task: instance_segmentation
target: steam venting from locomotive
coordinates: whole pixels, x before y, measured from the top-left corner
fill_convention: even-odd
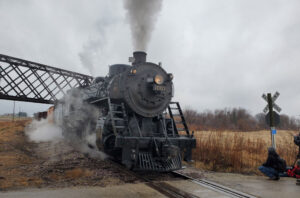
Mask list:
[[[186,161],[190,161],[192,156],[192,150],[196,145],[196,140],[189,131],[184,118],[182,111],[178,102],[172,102],[174,88],[173,87],[173,75],[169,73],[160,65],[146,60],[147,54],[143,51],[135,51],[130,59],[133,65],[123,64],[114,64],[109,66],[109,75],[96,77],[90,84],[84,87],[79,87],[68,90],[64,97],[56,102],[52,111],[53,115],[53,122],[61,128],[61,133],[65,140],[77,149],[91,157],[103,159],[108,155],[121,163],[130,169],[137,171],[156,171],[163,172],[177,170],[182,168],[182,158]]]
[[[60,72],[68,83],[68,77],[77,75],[71,80],[76,80],[77,84],[72,86],[61,99],[56,100],[57,93],[53,90],[58,89],[64,89],[59,85],[48,94],[54,95],[50,98],[33,98],[9,96],[23,101],[54,102],[54,106],[48,109],[48,114],[54,116],[48,121],[58,126],[57,136],[49,136],[48,133],[54,130],[46,124],[43,128],[39,125],[32,128],[31,138],[37,141],[46,141],[62,137],[84,153],[94,157],[102,158],[108,155],[124,165],[129,169],[137,171],[155,171],[164,172],[182,169],[182,159],[189,162],[192,158],[192,149],[196,147],[196,140],[189,130],[179,103],[171,100],[174,95],[173,76],[160,65],[146,60],[146,53],[142,51],[135,51],[133,55],[129,60],[133,64],[114,64],[109,66],[109,73],[104,76],[98,76],[92,80],[92,77],[19,59],[12,61],[23,68],[25,62],[28,67],[32,65],[41,67],[36,71],[43,71],[49,69],[48,76]],[[14,57],[1,56],[11,67],[11,61]],[[42,86],[47,90],[54,81]],[[40,133],[41,129],[45,132],[37,135],[33,132]],[[42,77],[41,72],[36,77]],[[36,91],[39,86],[33,87]],[[29,80],[29,85],[33,83]]]
[[[151,37],[152,31],[153,33],[155,23],[157,19],[159,11],[161,10],[162,4],[162,0],[124,0],[124,7],[127,11],[127,16],[130,23],[134,49],[136,50],[140,50],[145,51],[147,48],[148,43]]]

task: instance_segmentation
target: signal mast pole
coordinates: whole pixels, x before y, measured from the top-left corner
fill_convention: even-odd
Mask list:
[[[275,150],[276,148],[276,142],[275,138],[276,130],[274,124],[274,120],[273,107],[273,103],[271,93],[268,93],[267,96],[268,100],[268,104],[270,116],[269,115],[270,121],[270,128],[271,138],[272,146]]]
[[[264,113],[267,113],[265,118],[267,123],[270,127],[271,137],[272,146],[275,150],[276,149],[276,145],[275,136],[277,132],[275,126],[277,126],[278,125],[280,121],[280,116],[272,109],[274,109],[278,112],[282,111],[281,110],[281,109],[275,102],[275,100],[279,97],[280,93],[278,92],[277,92],[273,95],[273,97],[271,93],[263,94],[262,97],[268,104],[267,105],[263,110]]]
[[[14,102],[13,105],[14,103],[13,108],[13,121],[14,123],[15,110],[15,100]]]

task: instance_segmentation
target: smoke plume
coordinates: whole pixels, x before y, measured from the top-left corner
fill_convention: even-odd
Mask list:
[[[69,91],[62,100],[63,106],[57,105],[55,110],[53,114],[48,115],[48,119],[44,119],[39,121],[35,120],[25,129],[25,133],[26,133],[30,140],[38,143],[42,142],[46,142],[57,143],[61,141],[64,141],[70,145],[76,150],[93,158],[98,159],[105,159],[106,155],[102,152],[97,149],[96,142],[96,123],[99,116],[99,109],[85,102],[84,101],[83,95],[82,91],[78,89],[74,89]],[[70,111],[67,116],[62,116],[61,113],[71,105],[73,109],[71,113]],[[54,123],[50,121],[54,119]]]
[[[127,11],[127,16],[130,23],[131,30],[134,49],[135,50],[140,50],[145,51],[147,48],[148,43],[151,37],[151,34],[154,29],[154,26],[158,16],[158,14],[161,9],[162,5],[162,0],[124,0],[124,7]]]
[[[61,128],[51,123],[49,123],[47,119],[43,119],[39,121],[35,120],[33,120],[30,124],[25,130],[25,131],[27,135],[31,141],[36,142],[58,141],[62,139],[63,137]]]
[[[91,75],[95,75],[96,69],[97,68],[96,65],[101,65],[98,60],[101,59],[105,59],[103,55],[103,47],[106,46],[106,42],[105,40],[106,38],[105,31],[101,29],[98,29],[99,33],[101,36],[102,37],[99,36],[89,40],[83,47],[82,51],[79,53],[78,54],[78,55],[83,66],[87,68],[89,71]]]

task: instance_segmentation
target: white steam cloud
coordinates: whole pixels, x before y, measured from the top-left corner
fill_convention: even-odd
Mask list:
[[[31,141],[36,142],[43,142],[54,141],[58,141],[63,139],[62,132],[61,128],[52,123],[49,123],[47,119],[43,119],[39,121],[35,120],[34,120],[26,127],[25,132]]]
[[[135,50],[140,50],[144,51],[146,50],[151,37],[152,31],[153,33],[155,23],[157,19],[159,11],[161,10],[162,4],[162,0],[124,0],[124,7],[127,11],[127,16],[130,23],[131,30],[134,49]]]
[[[74,135],[65,137],[62,134],[62,129],[57,125],[53,123],[49,123],[49,119],[43,119],[39,121],[34,119],[25,129],[25,133],[28,137],[30,141],[37,143],[49,142],[50,143],[48,150],[48,152],[56,153],[57,156],[61,151],[63,155],[64,149],[60,150],[56,149],[56,145],[60,146],[59,142],[64,142],[63,144],[69,143],[74,149],[95,159],[99,159],[104,160],[107,156],[106,154],[98,150],[96,144],[96,134],[92,133],[80,138]],[[66,131],[66,133],[72,133],[72,131]]]
[[[76,150],[93,158],[98,159],[105,159],[107,155],[98,150],[96,143],[96,123],[99,116],[99,109],[85,102],[84,101],[83,94],[82,90],[74,89],[69,91],[67,95],[63,99],[63,106],[57,105],[55,110],[52,114],[48,115],[48,119],[44,119],[39,121],[35,120],[25,129],[25,132],[31,141],[39,143],[42,142],[47,142],[56,143],[64,141],[64,143],[68,143],[70,145]],[[62,116],[63,112],[67,110],[68,112]],[[70,112],[71,107],[74,109]],[[66,109],[70,108],[69,110]]]

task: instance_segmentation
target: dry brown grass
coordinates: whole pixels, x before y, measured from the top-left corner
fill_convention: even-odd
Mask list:
[[[0,116],[0,125],[1,127],[1,122],[12,122],[13,120],[17,122],[19,121],[23,121],[32,120],[32,118],[28,117],[23,117],[15,116],[14,118],[11,116],[2,116],[4,115]]]
[[[32,120],[28,119],[26,120],[19,120],[15,122],[7,121],[0,121],[0,190],[13,186],[17,187],[20,186],[27,186],[31,184],[36,184],[40,182],[39,178],[34,177],[29,180],[25,177],[22,170],[23,166],[30,164],[36,159],[30,155],[27,155],[31,152],[27,149],[30,145],[26,144],[26,138],[24,132],[23,133],[24,127]]]
[[[270,131],[244,132],[231,132],[227,131],[223,132],[205,131],[198,131],[194,133],[197,140],[197,148],[193,152],[193,157],[195,160],[196,167],[208,170],[228,172],[251,173],[258,173],[257,167],[264,163],[267,157],[267,149],[271,144]],[[278,131],[276,138],[277,151],[281,157],[285,159],[288,165],[291,165],[295,159],[299,148],[293,143],[293,135],[297,133],[294,131]]]
[[[24,128],[31,120],[19,120],[15,122],[7,121],[0,121],[0,191],[18,189],[26,187],[55,187],[78,186],[82,185],[87,186],[97,186],[116,185],[131,182],[135,182],[135,179],[125,173],[121,173],[114,168],[110,161],[92,159],[77,151],[73,150],[73,148],[65,142],[44,142],[36,143],[29,141],[24,132]]]
[[[194,133],[197,140],[197,147],[193,152],[196,167],[207,170],[227,172],[252,173],[258,173],[257,168],[266,160],[267,154],[267,149],[271,144],[269,131],[245,132],[234,132],[198,131]],[[24,172],[31,173],[27,169],[32,166],[38,166],[41,160],[31,155],[31,145],[26,141],[26,137],[24,133],[24,128],[31,120],[24,120],[26,121],[10,122],[0,121],[0,188],[4,189],[12,187],[25,186],[40,186],[46,183],[39,175],[33,175],[29,177],[24,177]],[[292,164],[298,151],[298,147],[293,142],[293,135],[297,133],[294,131],[279,131],[276,136],[278,153],[287,161],[287,164]],[[68,180],[73,180],[80,183],[80,177],[84,181],[87,179],[94,181],[90,179],[91,174],[95,175],[99,167],[90,170],[84,167],[80,167],[57,174],[57,172],[51,172],[47,178],[54,182]],[[102,186],[106,182],[111,182],[110,180],[97,178]]]

